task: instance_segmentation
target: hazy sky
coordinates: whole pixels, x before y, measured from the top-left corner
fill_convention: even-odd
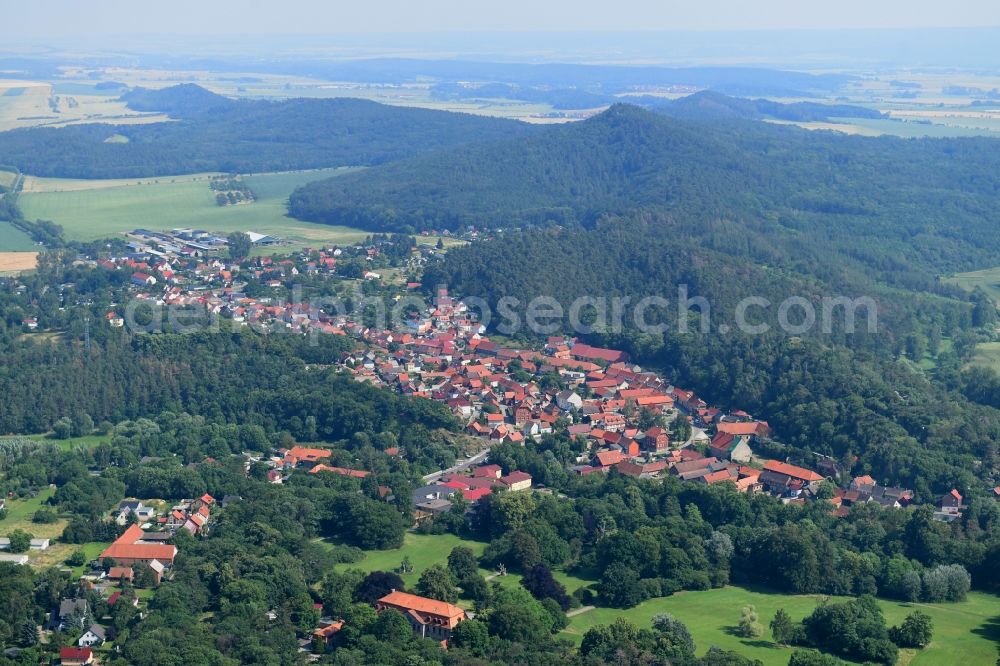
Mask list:
[[[1000,26],[1000,2],[993,0],[701,0],[493,0],[207,0],[38,0],[31,2],[0,1],[4,19],[0,23],[0,37],[16,41],[131,34],[330,34],[352,32],[635,30],[747,30],[770,29],[964,27]]]

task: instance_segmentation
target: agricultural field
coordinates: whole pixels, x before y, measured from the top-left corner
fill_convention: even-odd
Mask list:
[[[608,624],[622,616],[641,627],[649,627],[653,616],[668,611],[686,624],[695,639],[700,655],[713,645],[738,651],[747,657],[760,660],[767,666],[786,666],[791,650],[772,643],[768,630],[760,639],[747,639],[737,636],[735,630],[742,606],[754,605],[765,628],[779,608],[783,608],[797,621],[808,615],[823,598],[817,595],[785,595],[732,587],[698,592],[682,592],[669,597],[649,600],[630,610],[599,608],[574,616],[563,634],[579,642],[588,628],[598,624]],[[934,640],[923,651],[901,650],[900,666],[950,666],[954,664],[993,664],[997,661],[1000,638],[1000,598],[982,593],[971,593],[967,601],[954,604],[903,603],[879,600],[888,624],[897,624],[916,608],[932,616],[934,624]]]
[[[29,252],[37,250],[38,246],[29,235],[17,228],[7,221],[0,221],[0,253],[4,254]],[[0,271],[16,270],[14,269],[4,268],[0,267]],[[7,257],[8,262],[14,257]]]
[[[9,189],[13,186],[16,180],[17,176],[15,172],[0,169],[0,187]]]
[[[836,131],[847,134],[866,136],[890,135],[906,138],[943,138],[981,136],[985,134],[995,134],[1000,136],[1000,125],[996,129],[964,125],[948,124],[941,120],[923,122],[918,118],[899,115],[895,115],[891,118],[876,119],[860,118],[834,118],[829,121],[805,121],[801,122],[777,120],[768,120],[774,124],[793,125],[806,129]]]
[[[299,185],[349,171],[342,168],[281,173],[247,175],[243,179],[259,198],[253,204],[237,206],[218,206],[209,184],[210,174],[203,174],[127,180],[91,180],[26,178],[19,204],[26,218],[51,220],[65,227],[67,239],[86,241],[115,236],[139,227],[155,230],[168,230],[179,227],[192,227],[220,233],[235,231],[253,231],[285,238],[293,248],[324,243],[351,243],[363,239],[367,234],[360,230],[298,221],[286,216],[286,198]]]
[[[125,104],[117,99],[121,92],[95,89],[94,82],[72,83],[14,80],[0,80],[0,131],[36,126],[47,126],[56,127],[74,124],[98,122],[116,124],[130,124],[167,121],[168,116],[158,113],[140,113],[127,108]]]

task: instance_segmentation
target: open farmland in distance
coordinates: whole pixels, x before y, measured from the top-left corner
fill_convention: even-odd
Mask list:
[[[342,168],[244,176],[244,180],[258,197],[253,204],[237,206],[218,206],[209,184],[210,174],[202,174],[139,179],[97,180],[27,178],[19,203],[27,219],[47,219],[62,225],[68,240],[88,241],[115,236],[137,228],[165,230],[181,227],[191,227],[224,234],[234,231],[253,231],[287,239],[292,247],[323,243],[344,243],[357,242],[365,237],[365,232],[348,228],[303,222],[286,216],[287,196],[299,185],[349,171]]]

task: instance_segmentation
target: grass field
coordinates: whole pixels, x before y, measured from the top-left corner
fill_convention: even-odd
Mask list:
[[[778,608],[784,608],[796,622],[811,613],[821,597],[808,595],[787,595],[753,591],[736,586],[700,592],[682,592],[670,597],[651,600],[629,610],[599,608],[573,617],[570,626],[562,633],[579,641],[588,628],[598,624],[608,624],[623,616],[641,627],[649,627],[653,616],[665,612],[672,613],[688,626],[701,654],[712,645],[735,650],[748,657],[761,660],[766,666],[784,666],[788,661],[790,650],[771,643],[769,632],[759,639],[744,639],[735,634],[741,607],[750,604],[755,605],[764,626],[768,624]],[[934,623],[934,641],[920,652],[902,651],[899,664],[918,666],[949,666],[953,664],[982,664],[991,666],[996,663],[1000,638],[1000,597],[973,592],[965,603],[953,604],[910,604],[887,601],[879,602],[890,625],[898,623],[916,607],[932,616]]]
[[[994,301],[1000,303],[1000,267],[958,274],[943,278],[943,282],[954,284],[970,292],[979,287],[985,291]]]
[[[30,439],[50,443],[65,451],[73,450],[81,447],[89,449],[93,449],[103,443],[109,443],[111,439],[111,435],[102,435],[98,434],[64,439],[63,440],[50,438],[48,434],[39,434],[37,435],[28,435]]]
[[[56,542],[69,522],[64,517],[52,524],[37,524],[32,522],[31,518],[55,492],[50,488],[46,488],[35,497],[24,500],[8,500],[6,504],[8,512],[7,518],[0,522],[0,534],[5,535],[17,529],[22,529],[38,538],[48,538],[52,540],[49,549],[42,551],[31,550],[27,552],[30,565],[38,569],[54,566],[65,566],[65,561],[76,549],[83,549],[89,560],[94,558],[107,547],[107,543],[91,543],[80,545]],[[74,569],[77,575],[83,573],[85,565]]]
[[[252,205],[223,207],[217,206],[208,182],[209,174],[114,181],[27,178],[19,203],[27,219],[47,219],[63,225],[68,240],[92,240],[114,236],[139,227],[155,230],[167,230],[179,227],[192,227],[222,233],[234,231],[252,231],[280,236],[299,247],[321,243],[351,243],[363,239],[367,234],[360,230],[303,222],[287,217],[285,204],[289,194],[299,185],[349,171],[347,168],[244,176],[245,182],[259,197]]]
[[[482,542],[466,540],[451,534],[437,535],[422,535],[409,532],[405,534],[403,546],[398,549],[382,551],[367,551],[364,559],[355,563],[338,565],[339,570],[358,569],[366,572],[377,571],[395,571],[404,557],[409,557],[414,571],[400,575],[408,587],[415,586],[422,571],[435,564],[446,564],[448,556],[452,549],[458,546],[469,547],[477,557],[483,554],[486,544]]]
[[[408,556],[413,566],[413,572],[401,575],[408,589],[414,589],[422,572],[429,567],[435,564],[447,565],[447,558],[453,548],[463,546],[470,548],[477,557],[482,554],[487,544],[483,542],[467,540],[450,534],[436,535],[422,535],[408,532],[405,536],[403,546],[399,549],[383,551],[367,551],[364,559],[359,562],[338,565],[338,570],[359,569],[365,572],[378,571],[395,571],[399,566],[404,556]],[[553,576],[566,587],[566,591],[571,594],[580,588],[590,586],[594,581],[585,580],[561,571],[553,571]],[[479,574],[506,587],[519,586],[522,578],[519,574],[511,573],[504,576],[496,576],[495,572],[480,568]],[[463,600],[460,605],[468,605]]]
[[[773,644],[768,633],[761,639],[743,639],[734,632],[742,605],[755,605],[765,627],[778,608],[783,608],[797,621],[810,614],[822,597],[818,595],[787,595],[736,587],[728,587],[701,592],[682,592],[670,597],[650,600],[628,610],[598,608],[575,615],[562,635],[577,641],[594,625],[611,623],[618,617],[625,617],[640,627],[649,627],[653,616],[664,611],[674,614],[690,628],[701,654],[712,645],[735,650],[751,658],[759,659],[767,666],[785,666],[791,651]],[[965,603],[953,604],[910,604],[880,600],[888,624],[897,624],[916,607],[932,616],[935,628],[933,643],[920,652],[903,651],[899,663],[903,666],[947,666],[953,663],[994,665],[1000,640],[1000,597],[974,592]],[[407,533],[402,548],[388,551],[369,551],[361,562],[337,565],[339,570],[392,571],[398,567],[404,556],[408,556],[414,568],[413,572],[401,576],[409,589],[415,586],[422,571],[435,564],[446,564],[448,555],[455,546],[467,546],[477,555],[483,553],[486,543],[461,539],[453,535],[424,535]],[[594,582],[560,572],[553,572],[570,593]],[[503,585],[520,585],[520,575],[511,574],[493,579]],[[480,570],[485,577],[493,572]]]
[[[10,222],[4,221],[0,221],[0,261],[2,261],[2,255],[37,250],[38,246],[31,238],[28,234],[13,226]],[[0,273],[10,269],[0,268]]]
[[[12,187],[16,179],[17,175],[16,173],[12,171],[0,170],[0,187],[8,188]]]

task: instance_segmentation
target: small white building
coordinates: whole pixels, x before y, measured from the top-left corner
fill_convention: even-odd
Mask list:
[[[0,553],[0,562],[12,563],[16,565],[27,565],[29,561],[28,555],[20,554]]]
[[[50,545],[50,539],[46,538],[31,538],[29,549],[39,551],[48,549]],[[0,550],[8,550],[10,547],[10,539],[7,537],[0,537]]]
[[[98,646],[104,643],[106,639],[106,631],[101,625],[95,624],[90,626],[86,632],[78,639],[77,645],[80,647],[91,647]]]

